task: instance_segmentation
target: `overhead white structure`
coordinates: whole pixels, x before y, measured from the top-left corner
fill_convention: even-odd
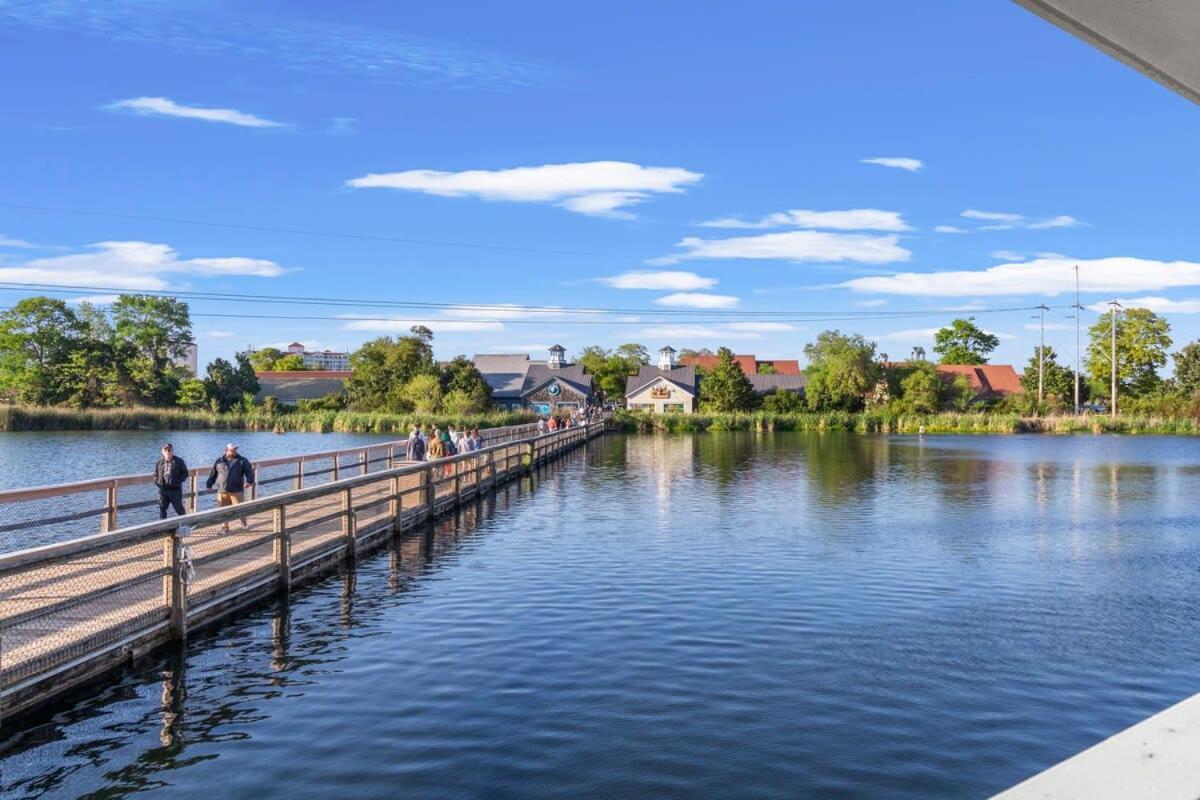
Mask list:
[[[1191,100],[1200,104],[1200,0],[1013,0],[1019,4],[1099,48]]]

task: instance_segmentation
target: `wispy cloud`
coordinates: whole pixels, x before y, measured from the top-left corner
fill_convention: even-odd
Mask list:
[[[1028,227],[1034,230],[1059,228],[1074,227],[1082,224],[1079,220],[1067,215],[1060,215],[1049,219],[1030,223]]]
[[[36,245],[24,240],[13,238],[0,234],[0,247],[25,249],[28,248],[35,248]]]
[[[934,229],[935,233],[950,234],[965,234],[970,232],[957,226],[947,225],[937,225]]]
[[[264,62],[270,67],[313,74],[345,74],[384,83],[431,84],[456,88],[500,88],[542,85],[550,81],[548,70],[534,63],[452,43],[406,35],[388,27],[338,23],[324,17],[308,22],[293,12],[285,23],[264,15],[255,4],[159,3],[142,0],[39,0],[35,2],[0,2],[0,25],[6,29],[22,27],[53,31],[71,31],[127,45],[163,49],[226,62]]]
[[[80,286],[103,286],[121,290],[161,290],[169,287],[168,277],[172,275],[186,275],[191,277],[230,276],[279,277],[287,271],[274,261],[242,257],[216,257],[182,258],[170,245],[138,241],[106,241],[88,245],[89,251],[66,255],[34,259],[15,265],[0,268],[0,281],[6,282]]]
[[[920,273],[906,272],[888,276],[871,276],[852,279],[839,286],[857,291],[899,295],[939,297],[1052,296],[1073,292],[1075,288],[1075,265],[1079,266],[1080,289],[1088,293],[1115,293],[1159,290],[1180,287],[1200,286],[1200,263],[1183,261],[1170,262],[1128,257],[1111,257],[1089,260],[1076,260],[1064,258],[1040,258],[1024,262],[1003,264],[984,269],[943,271]]]
[[[748,332],[786,332],[796,330],[795,326],[787,323],[768,321],[759,321],[757,322],[737,322],[729,323],[725,326],[730,330]]]
[[[882,236],[815,231],[791,231],[786,232],[720,239],[703,239],[696,237],[686,237],[677,244],[684,252],[652,259],[648,263],[662,265],[697,259],[725,259],[780,260],[796,262],[822,262],[831,263],[849,261],[868,264],[882,264],[908,261],[911,255],[909,251],[898,244],[898,237],[894,235]]]
[[[874,157],[862,159],[862,163],[877,165],[891,168],[904,170],[912,172],[917,172],[925,166],[921,160],[915,158],[905,157]]]
[[[211,330],[206,332],[206,335],[213,338],[228,338],[234,336],[235,332],[220,330]]]
[[[1200,313],[1200,299],[1189,299],[1179,300],[1158,296],[1146,296],[1135,298],[1121,298],[1117,301],[1127,308],[1144,308],[1159,313],[1179,313],[1183,314]],[[1107,301],[1088,305],[1090,310],[1100,313],[1106,313],[1111,310]]]
[[[968,209],[960,213],[963,218],[981,221],[998,222],[1010,222],[1014,223],[1024,221],[1024,216],[1020,214],[1004,212],[983,211],[974,209]]]
[[[1003,231],[1017,229],[1040,230],[1074,227],[1084,224],[1075,218],[1067,215],[1060,215],[1044,219],[1032,219],[1023,214],[1008,212],[985,211],[976,209],[968,209],[960,213],[961,217],[975,221],[989,223],[977,227],[981,231]],[[965,233],[967,231],[948,226],[939,226],[934,229],[943,232]]]
[[[504,324],[499,321],[397,318],[371,318],[367,319],[357,318],[353,315],[345,315],[346,323],[342,326],[344,330],[364,331],[384,333],[406,333],[414,326],[420,325],[428,328],[436,334],[443,333],[491,331],[504,331]]]
[[[628,271],[622,274],[596,279],[600,282],[613,288],[631,290],[652,290],[685,291],[711,288],[718,283],[718,279],[701,276],[694,272],[686,271]]]
[[[736,296],[701,293],[675,293],[658,298],[653,302],[664,306],[706,309],[720,309],[738,306],[739,300]]]
[[[992,257],[998,260],[1012,262],[1022,261],[1026,258],[1022,253],[1009,250],[996,250],[991,253]]]
[[[855,307],[868,308],[879,307],[887,305],[889,301],[886,299],[873,299],[869,300],[859,301],[854,303]]]
[[[867,336],[866,338],[870,340],[888,342],[923,342],[932,341],[939,328],[932,328],[907,329]]]
[[[773,213],[753,222],[733,217],[720,218],[698,223],[702,227],[732,229],[762,229],[784,227],[795,227],[809,229],[852,230],[870,230],[900,232],[910,230],[899,212],[874,209],[858,209],[823,211],[795,209],[789,211]]]
[[[130,111],[140,115],[173,117],[221,123],[244,127],[259,128],[283,127],[283,123],[262,118],[255,115],[227,108],[212,108],[183,105],[164,97],[138,97],[114,102],[104,107],[108,109]]]
[[[747,340],[762,339],[762,333],[755,331],[735,330],[725,326],[677,324],[678,325],[662,325],[650,326],[640,331],[640,336],[645,339],[672,342],[699,342],[716,343],[726,340]]]
[[[546,165],[496,170],[472,170],[452,172],[425,169],[386,173],[372,173],[346,182],[354,188],[388,188],[449,197],[473,197],[486,200],[533,203],[555,203],[573,212],[596,216],[632,218],[624,207],[638,204],[658,194],[679,193],[703,178],[703,174],[676,167],[656,167],[617,161],[597,161]]]

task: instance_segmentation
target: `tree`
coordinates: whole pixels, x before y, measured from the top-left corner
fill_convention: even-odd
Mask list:
[[[1074,386],[1074,374],[1071,369],[1058,363],[1056,354],[1052,347],[1046,346],[1045,351],[1045,358],[1043,366],[1043,389],[1044,401],[1052,405],[1061,407],[1073,402]],[[1038,383],[1038,349],[1035,345],[1034,352],[1021,375],[1021,384],[1027,398],[1031,398],[1036,402]]]
[[[186,371],[175,362],[184,358],[194,341],[191,330],[190,316],[187,304],[173,298],[142,295],[121,295],[112,305],[110,311],[115,337],[115,352],[118,364],[118,376],[128,383],[131,393],[139,402],[159,406],[172,404]]]
[[[207,376],[204,382],[206,393],[217,410],[226,411],[243,402],[244,398],[247,394],[252,398],[258,392],[260,387],[254,369],[246,355],[240,354],[236,355],[237,367],[224,359],[217,358],[207,366]]]
[[[24,402],[42,405],[61,403],[69,397],[70,391],[64,372],[84,333],[83,327],[75,313],[61,300],[43,297],[21,299],[10,309],[0,315],[0,386]]]
[[[440,378],[440,383],[443,394],[443,408],[449,403],[455,406],[455,413],[465,414],[470,413],[484,413],[492,407],[492,390],[474,363],[463,355],[459,355],[442,367]]]
[[[70,395],[66,402],[77,407],[90,407],[116,403],[116,371],[113,345],[114,331],[105,311],[89,303],[85,302],[80,304],[76,313],[81,324],[83,333],[72,352],[64,371],[64,377],[70,388]]]
[[[632,367],[631,371],[636,372],[638,366],[645,365],[650,363],[650,357],[648,351],[643,345],[635,343],[624,343],[615,348],[614,354],[619,357],[625,359],[626,363]]]
[[[718,351],[718,363],[703,379],[700,384],[700,399],[707,409],[719,412],[745,411],[753,408],[757,399],[753,386],[742,370],[741,366],[735,361],[733,351],[722,346]]]
[[[999,338],[974,324],[974,317],[963,319],[955,319],[950,326],[940,329],[935,335],[935,352],[939,354],[941,364],[986,364],[989,356],[999,344]]]
[[[1200,391],[1200,342],[1191,342],[1173,355],[1175,367],[1174,374],[1176,383],[1181,390],[1190,395]]]
[[[208,397],[204,380],[192,378],[183,380],[176,397],[176,403],[183,408],[195,409],[203,407],[207,402]]]
[[[763,362],[757,365],[757,373],[763,375],[770,375],[777,374],[777,371],[772,363],[768,362]]]
[[[352,405],[360,410],[402,413],[413,410],[402,390],[416,375],[429,375],[437,377],[438,371],[430,342],[422,335],[415,334],[393,338],[383,337],[366,342],[350,356],[351,376],[347,383],[347,394]]]
[[[1166,319],[1145,308],[1131,308],[1118,315],[1116,331],[1118,395],[1135,396],[1151,393],[1162,382],[1157,370],[1167,363],[1168,351],[1172,341],[1169,334],[1170,326]],[[1089,330],[1089,343],[1085,367],[1094,396],[1109,398],[1110,392],[1112,314],[1104,314]]]
[[[703,356],[710,356],[715,355],[710,348],[702,348],[698,349],[684,348],[678,352],[679,359]]]
[[[780,414],[788,414],[802,412],[805,408],[805,403],[801,394],[777,388],[762,398],[762,411]]]
[[[905,411],[918,414],[928,414],[937,412],[940,408],[943,385],[934,366],[924,361],[914,365],[909,374],[900,381],[901,404]]]
[[[305,364],[303,356],[299,354],[289,354],[281,357],[274,362],[271,369],[275,371],[304,371],[308,369],[307,365]]]
[[[443,398],[442,388],[437,375],[423,374],[414,377],[403,386],[402,393],[403,398],[415,412],[428,414],[438,412]]]
[[[845,335],[836,330],[821,332],[815,342],[806,345],[805,354],[808,360],[806,394],[809,408],[813,410],[834,410],[855,411],[862,408],[865,397],[875,386],[880,371],[875,359],[875,344],[857,334]]]
[[[283,358],[285,354],[280,349],[272,347],[265,347],[249,354],[249,360],[256,371],[271,371],[276,369],[276,362]]]
[[[649,355],[643,346],[635,344],[625,344],[610,352],[599,346],[585,347],[575,360],[593,377],[594,386],[607,398],[619,398],[624,396],[628,377],[638,371],[639,366],[648,363]]]

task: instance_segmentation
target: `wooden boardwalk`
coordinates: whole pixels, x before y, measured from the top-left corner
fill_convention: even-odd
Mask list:
[[[60,691],[173,638],[184,638],[189,625],[212,621],[258,597],[289,589],[293,581],[357,552],[390,532],[416,525],[524,472],[532,464],[547,460],[603,432],[603,423],[493,446],[439,462],[411,464],[254,500],[240,507],[206,511],[0,556],[0,712],[7,715],[33,707]]]

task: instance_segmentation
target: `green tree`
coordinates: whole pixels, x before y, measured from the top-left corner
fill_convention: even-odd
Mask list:
[[[865,397],[876,384],[881,370],[875,359],[875,344],[858,334],[845,335],[836,330],[821,332],[815,342],[806,345],[805,354],[808,360],[806,394],[809,409],[815,410],[833,410],[856,411],[863,407]]]
[[[904,410],[911,413],[924,414],[936,413],[941,407],[943,385],[934,366],[926,362],[921,362],[914,365],[908,375],[900,381],[900,403]]]
[[[441,385],[438,376],[431,374],[421,374],[415,376],[405,384],[402,390],[402,397],[415,412],[428,414],[435,413],[440,409],[443,397]]]
[[[277,359],[270,368],[275,371],[304,371],[308,369],[307,365],[305,364],[303,356],[298,354],[288,354]]]
[[[276,370],[275,363],[286,355],[279,349],[272,347],[264,347],[249,354],[249,358],[250,362],[256,371],[262,372]]]
[[[117,358],[119,378],[127,382],[131,394],[138,402],[159,407],[173,404],[181,382],[187,371],[175,362],[185,357],[194,341],[191,330],[190,316],[187,304],[173,298],[142,295],[121,295],[110,308],[115,339],[114,350]]]
[[[989,356],[999,344],[999,337],[987,332],[975,325],[973,318],[955,319],[950,326],[940,329],[935,335],[935,352],[939,354],[941,364],[986,364]]]
[[[350,355],[351,376],[347,383],[347,394],[353,407],[360,410],[402,413],[413,410],[402,389],[417,375],[438,376],[438,370],[429,338],[424,333],[414,334],[393,338],[383,337],[366,342]]]
[[[1191,342],[1173,354],[1174,364],[1174,379],[1180,390],[1190,395],[1196,394],[1200,389],[1200,342]]]
[[[463,355],[459,355],[442,367],[440,381],[443,396],[443,408],[449,403],[455,406],[454,413],[484,413],[492,407],[492,390],[474,363]]]
[[[750,410],[755,406],[757,398],[751,383],[735,360],[733,352],[729,348],[721,347],[718,351],[718,363],[703,379],[700,384],[700,392],[701,400],[707,410],[719,412],[729,412]]]
[[[80,303],[77,315],[84,331],[65,368],[64,376],[70,388],[69,404],[78,407],[89,407],[114,404],[118,401],[115,392],[117,388],[115,361],[113,348],[114,334],[112,326],[104,310],[89,303]]]
[[[207,405],[208,397],[205,382],[200,379],[191,378],[182,381],[176,399],[176,403],[183,408],[197,409]]]
[[[631,366],[631,372],[636,372],[638,367],[650,363],[650,357],[648,351],[643,345],[635,343],[624,343],[615,348],[614,353],[617,356],[624,359],[626,363]]]
[[[245,354],[238,354],[236,358],[237,366],[219,357],[208,365],[205,386],[206,393],[217,410],[226,411],[244,402],[244,398],[248,393],[251,398],[258,392],[260,387],[253,367]]]
[[[757,365],[757,373],[763,375],[772,375],[777,373],[777,371],[772,363],[768,362],[762,362]]]
[[[62,300],[44,297],[24,298],[0,315],[0,386],[23,402],[44,405],[64,402],[70,396],[71,388],[66,379],[67,367],[84,334],[84,328],[77,316]]]
[[[580,364],[592,376],[595,387],[606,398],[619,398],[624,396],[628,377],[636,373],[641,365],[648,363],[648,353],[643,346],[635,344],[624,344],[612,351],[596,346],[585,347],[576,358],[576,363]]]
[[[780,414],[799,413],[805,409],[804,397],[799,393],[777,388],[763,397],[761,407],[763,411]]]
[[[1171,342],[1169,324],[1166,319],[1145,308],[1131,308],[1118,315],[1116,331],[1118,394],[1134,397],[1150,393],[1159,387],[1161,380],[1157,370],[1166,365]],[[1112,314],[1104,314],[1089,330],[1089,343],[1085,367],[1094,396],[1110,398],[1110,383]]]
[[[1043,367],[1043,390],[1044,402],[1055,407],[1063,407],[1073,402],[1074,390],[1074,372],[1069,368],[1059,363],[1055,351],[1048,345],[1045,349],[1045,359]],[[1038,354],[1039,348],[1035,346],[1034,351],[1021,376],[1021,383],[1026,397],[1036,403],[1038,384]]]
[[[690,348],[684,348],[678,352],[679,359],[703,356],[710,356],[714,355],[711,349],[707,348],[694,349]]]

